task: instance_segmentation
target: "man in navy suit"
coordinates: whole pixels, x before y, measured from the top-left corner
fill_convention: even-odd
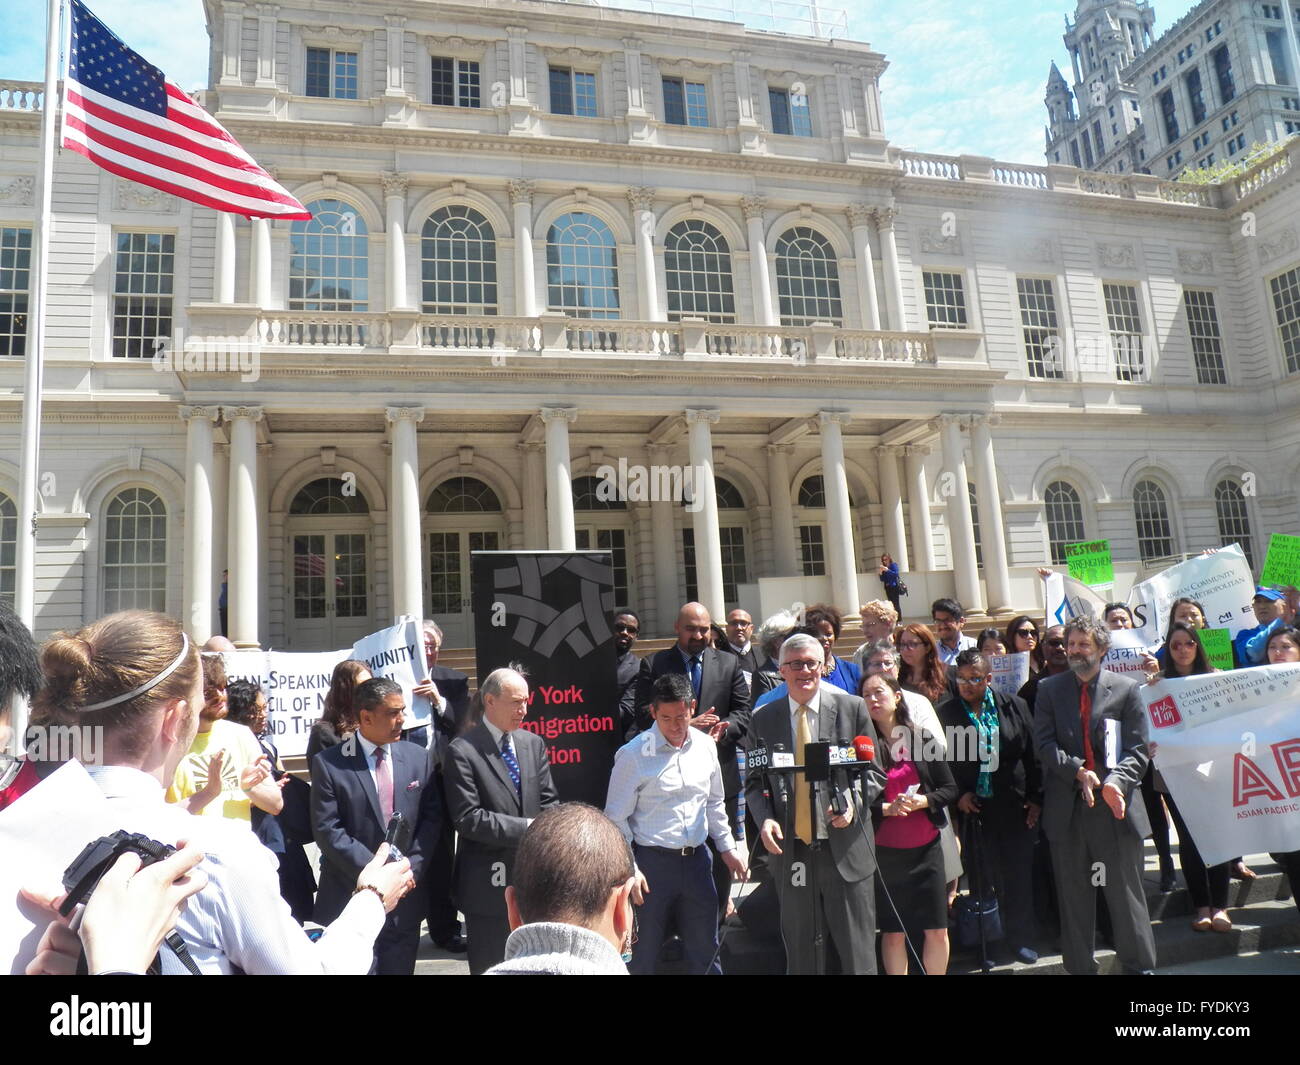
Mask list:
[[[323,857],[314,920],[326,925],[339,915],[355,890],[358,875],[383,841],[392,815],[400,813],[412,830],[405,853],[417,884],[440,831],[441,811],[431,754],[419,746],[400,739],[406,701],[399,686],[385,678],[373,678],[358,687],[354,697],[359,719],[359,729],[347,740],[318,754],[312,764],[312,832]],[[375,943],[375,973],[412,975],[415,967],[420,926],[427,902],[419,890],[408,895],[389,915]]]
[[[737,745],[748,735],[751,706],[750,689],[736,655],[716,650],[711,645],[711,619],[707,608],[696,601],[682,606],[675,624],[677,644],[642,660],[636,691],[636,720],[638,733],[651,727],[650,709],[655,682],[660,676],[670,673],[685,674],[691,684],[698,712],[691,722],[692,726],[712,735],[717,742],[728,819],[734,835],[738,830],[737,821],[738,796],[742,786],[736,758]],[[731,874],[715,850],[713,872],[719,898],[720,915],[725,915],[730,893]]]

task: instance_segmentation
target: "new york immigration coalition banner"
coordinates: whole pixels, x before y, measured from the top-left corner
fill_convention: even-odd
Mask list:
[[[609,612],[615,607],[611,553],[607,552],[474,552],[471,557],[477,672],[480,685],[490,672],[513,662],[521,664],[528,674],[530,705],[522,726],[545,739],[556,788],[563,801],[583,801],[603,809],[615,751],[620,744],[617,669]]]
[[[1156,744],[1155,767],[1161,772],[1208,866],[1245,854],[1300,850],[1300,664],[1285,663],[1164,681],[1140,690],[1149,715],[1149,739]]]

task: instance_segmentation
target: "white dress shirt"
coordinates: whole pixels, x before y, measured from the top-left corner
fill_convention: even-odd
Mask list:
[[[964,634],[959,634],[956,648],[949,648],[945,643],[937,640],[939,659],[945,666],[954,664],[961,651],[976,647],[976,640]]]
[[[121,766],[88,765],[84,767],[121,816],[121,826],[170,845],[184,838],[201,848],[206,856],[199,868],[208,874],[208,885],[187,901],[175,925],[200,971],[210,974],[230,974],[235,968],[251,975],[367,974],[373,961],[373,944],[384,923],[384,907],[373,891],[356,894],[318,942],[312,943],[294,919],[286,902],[281,898],[276,857],[241,823],[189,814],[182,804],[166,804],[160,782],[137,769]],[[161,950],[163,974],[183,974],[187,971],[168,947]]]
[[[688,727],[686,740],[680,748],[671,746],[656,724],[617,750],[604,811],[631,844],[672,849],[700,846],[710,837],[720,853],[736,849],[726,812],[717,744],[698,729]]]

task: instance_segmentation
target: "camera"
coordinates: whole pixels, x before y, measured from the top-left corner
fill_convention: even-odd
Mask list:
[[[142,867],[156,863],[176,853],[175,847],[155,841],[141,834],[118,831],[91,841],[71,863],[63,875],[63,884],[68,894],[58,910],[62,916],[68,916],[77,905],[86,901],[93,892],[103,876],[120,855],[133,852],[140,856]]]

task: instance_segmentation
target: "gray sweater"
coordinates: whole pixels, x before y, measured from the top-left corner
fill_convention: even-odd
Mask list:
[[[544,922],[523,925],[512,932],[507,941],[504,961],[489,969],[485,975],[629,975],[620,956],[603,936],[586,928],[565,923]]]

